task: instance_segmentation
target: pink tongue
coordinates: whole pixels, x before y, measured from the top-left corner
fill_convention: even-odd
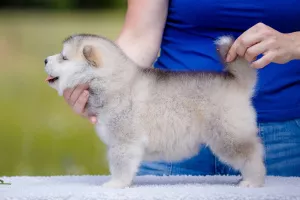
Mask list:
[[[49,81],[55,78],[51,76],[48,76],[45,80],[45,81]]]

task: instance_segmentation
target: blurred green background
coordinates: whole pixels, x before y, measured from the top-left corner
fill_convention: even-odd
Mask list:
[[[76,33],[89,33],[100,34],[112,39],[116,38],[121,28],[124,18],[126,6],[125,0],[28,0],[1,0],[0,5],[0,92],[0,109],[1,113],[0,124],[0,176],[35,175],[59,175],[74,174],[78,175],[87,174],[108,174],[108,167],[105,154],[105,147],[95,134],[93,126],[86,120],[75,114],[62,98],[44,82],[46,75],[44,71],[44,62],[45,57],[60,51],[62,47],[61,41],[67,36]]]

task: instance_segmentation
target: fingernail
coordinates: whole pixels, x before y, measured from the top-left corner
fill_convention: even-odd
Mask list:
[[[94,117],[92,118],[91,119],[91,120],[94,125],[97,121],[98,120]]]
[[[85,97],[86,96],[90,95],[89,94],[89,93],[86,89],[84,92]]]

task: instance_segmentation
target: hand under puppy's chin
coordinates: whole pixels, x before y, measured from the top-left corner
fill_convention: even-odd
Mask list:
[[[87,83],[79,79],[72,79],[74,80],[64,79],[62,77],[60,81],[55,88],[57,91],[59,96],[63,96],[63,94],[64,90],[68,89],[73,88],[80,84],[84,84]]]

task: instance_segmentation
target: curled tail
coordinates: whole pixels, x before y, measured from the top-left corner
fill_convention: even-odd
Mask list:
[[[229,63],[226,63],[225,60],[227,54],[234,41],[233,37],[227,36],[223,36],[214,41],[217,46],[218,51],[221,57],[224,62],[226,67],[226,71],[231,74],[234,78],[242,87],[246,87],[252,91],[254,88],[256,84],[257,78],[257,74],[256,69],[250,67],[249,62],[243,58],[242,57],[238,57],[233,61]]]

